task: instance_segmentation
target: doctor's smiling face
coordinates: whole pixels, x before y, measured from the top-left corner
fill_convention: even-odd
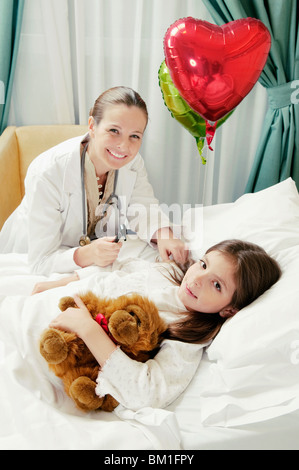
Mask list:
[[[89,116],[89,134],[90,138],[88,152],[96,170],[97,175],[100,176],[112,169],[119,169],[134,159],[140,148],[147,121],[147,117],[142,109],[136,106],[128,106],[125,104],[113,104],[105,106],[104,112],[99,124],[96,124],[94,117]]]

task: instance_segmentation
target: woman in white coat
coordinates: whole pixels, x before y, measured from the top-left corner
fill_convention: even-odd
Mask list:
[[[148,181],[145,166],[139,152],[148,117],[146,105],[139,95],[130,88],[115,87],[100,95],[90,113],[88,124],[89,131],[86,136],[71,139],[56,146],[37,157],[30,165],[25,180],[25,195],[20,205],[5,223],[0,235],[0,249],[2,253],[15,252],[28,254],[28,262],[33,272],[39,274],[70,272],[82,267],[93,265],[104,267],[110,265],[117,259],[122,243],[114,240],[120,224],[125,224],[142,239],[156,244],[162,259],[166,260],[171,254],[176,262],[183,262],[187,259],[188,253],[183,242],[172,233],[168,219],[160,210],[152,188]]]

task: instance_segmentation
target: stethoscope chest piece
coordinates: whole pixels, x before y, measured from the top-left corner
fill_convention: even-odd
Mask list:
[[[89,237],[88,236],[84,236],[84,235],[80,237],[79,244],[81,247],[84,246],[85,246],[91,243],[91,241]]]

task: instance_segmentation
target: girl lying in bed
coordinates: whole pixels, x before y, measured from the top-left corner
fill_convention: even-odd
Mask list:
[[[69,308],[52,321],[51,327],[75,332],[84,341],[95,357],[100,365],[96,393],[100,396],[110,393],[124,406],[136,410],[145,406],[158,407],[165,407],[179,396],[187,386],[195,373],[202,356],[203,348],[216,336],[225,320],[255,300],[276,282],[281,274],[278,264],[261,248],[254,244],[236,240],[227,240],[210,248],[199,262],[192,262],[186,273],[173,264],[166,278],[159,263],[151,263],[144,272],[134,270],[112,272],[107,276],[99,275],[96,294],[113,297],[133,291],[146,295],[154,301],[161,315],[168,323],[167,337],[155,358],[143,363],[136,362],[125,355],[111,340],[99,324],[94,321],[80,298],[75,295],[75,300],[78,308]],[[58,285],[64,285],[79,278],[75,274],[53,283],[40,283],[36,291],[42,291]]]

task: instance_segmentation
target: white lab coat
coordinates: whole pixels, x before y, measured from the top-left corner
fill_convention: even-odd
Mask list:
[[[71,272],[78,268],[73,259],[74,251],[78,248],[83,229],[83,219],[80,156],[80,144],[84,136],[80,136],[66,141],[46,151],[33,160],[28,170],[25,180],[25,195],[20,205],[7,220],[0,233],[0,253],[28,253],[28,261],[33,273],[48,275],[53,272],[62,273]],[[169,220],[160,210],[152,188],[148,181],[147,174],[142,157],[138,153],[135,159],[119,170],[116,193],[122,200],[122,212],[126,211],[126,216],[132,230],[136,232],[140,238],[149,242],[157,229],[164,226],[169,226]]]

